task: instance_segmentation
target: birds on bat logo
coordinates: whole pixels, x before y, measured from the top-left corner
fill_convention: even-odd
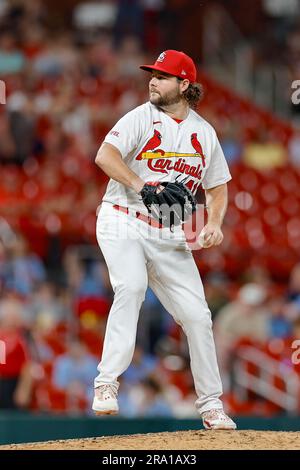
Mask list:
[[[161,153],[162,157],[165,153],[166,152],[163,150],[158,148],[161,144],[162,140],[162,136],[160,132],[159,131],[155,129],[154,132],[153,136],[148,140],[146,144],[136,158],[136,160],[142,160],[142,157],[144,153],[153,151],[155,149],[156,153]],[[205,157],[202,146],[197,136],[197,133],[193,133],[192,135],[191,133],[191,143],[196,153],[200,155],[202,162],[203,169],[206,166]]]
[[[154,172],[164,173],[166,174],[170,171],[176,171],[193,177],[200,180],[202,175],[202,170],[205,166],[205,158],[202,147],[197,137],[196,133],[191,134],[190,141],[195,151],[194,153],[183,152],[181,153],[164,150],[160,148],[162,141],[162,134],[156,129],[155,129],[151,138],[146,143],[140,153],[137,155],[136,160],[142,160],[146,161],[149,169]],[[202,164],[196,163],[195,165],[186,163],[186,158],[201,158]]]

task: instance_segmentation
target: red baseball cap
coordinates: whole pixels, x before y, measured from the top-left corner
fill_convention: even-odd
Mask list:
[[[160,54],[156,61],[154,65],[141,65],[140,68],[144,70],[149,71],[155,70],[167,73],[174,76],[184,79],[188,79],[191,83],[195,82],[197,77],[197,73],[195,65],[193,61],[189,56],[184,53],[180,51],[174,50],[166,50]]]

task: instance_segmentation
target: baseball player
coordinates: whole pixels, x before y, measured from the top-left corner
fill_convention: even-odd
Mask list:
[[[139,68],[151,72],[149,87],[149,101],[124,115],[106,136],[97,154],[96,163],[110,178],[97,218],[97,239],[107,265],[114,294],[114,300],[108,319],[101,362],[98,367],[99,374],[95,380],[95,394],[92,408],[96,414],[117,414],[118,377],[129,367],[134,352],[139,311],[149,285],[166,309],[183,329],[187,338],[197,399],[195,404],[206,429],[236,429],[236,424],[224,413],[221,400],[222,388],[217,362],[212,331],[211,314],[206,302],[202,282],[191,252],[187,244],[182,227],[183,217],[168,224],[163,216],[154,211],[152,216],[149,209],[162,198],[169,203],[184,186],[190,194],[195,194],[200,183],[205,190],[208,214],[207,224],[203,228],[199,242],[205,248],[219,245],[223,238],[221,227],[227,205],[227,183],[231,177],[214,128],[193,110],[201,96],[201,89],[196,82],[196,70],[193,60],[183,52],[168,50],[160,54],[154,65],[143,65]],[[184,207],[189,198],[180,194],[179,201]]]

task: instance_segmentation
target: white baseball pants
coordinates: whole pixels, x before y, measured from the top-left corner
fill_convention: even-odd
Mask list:
[[[223,407],[221,402],[222,386],[218,368],[212,329],[211,314],[206,302],[202,282],[196,264],[183,236],[182,231],[171,240],[169,228],[160,229],[151,227],[145,222],[115,210],[111,204],[103,203],[97,219],[97,239],[107,265],[114,294],[114,300],[107,323],[102,358],[98,366],[99,375],[95,378],[95,388],[101,384],[113,383],[118,387],[118,378],[130,365],[134,351],[139,313],[148,284],[166,309],[183,329],[187,337],[191,362],[191,369],[197,394],[196,407],[200,414],[210,409]],[[163,233],[168,239],[161,239]]]

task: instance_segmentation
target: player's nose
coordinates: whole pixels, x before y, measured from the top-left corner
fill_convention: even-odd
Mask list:
[[[153,76],[152,76],[149,83],[150,85],[151,87],[151,85],[155,86],[157,85],[158,81],[157,77]]]

